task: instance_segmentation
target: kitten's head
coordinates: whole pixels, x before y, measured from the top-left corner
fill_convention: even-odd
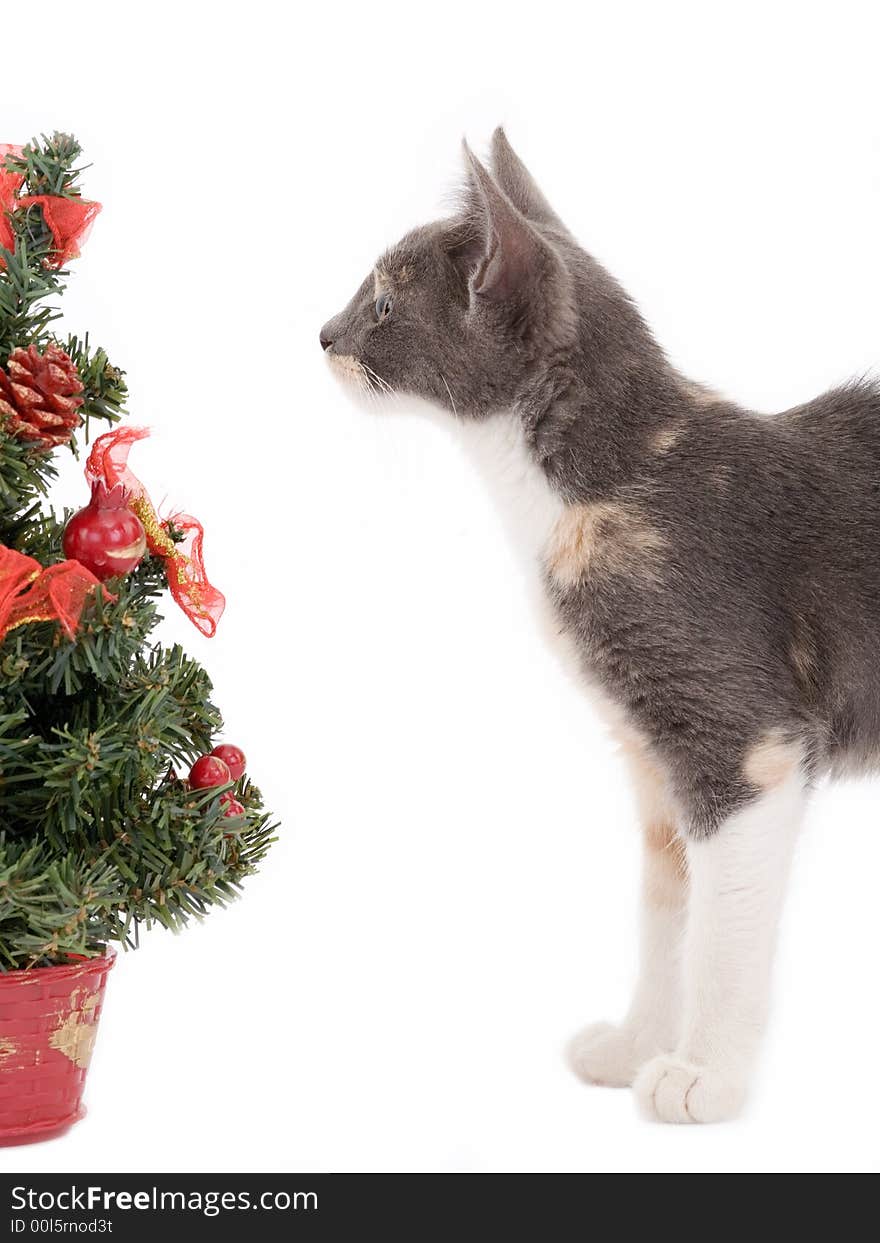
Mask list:
[[[499,129],[492,139],[492,175],[465,146],[467,177],[463,206],[457,216],[414,230],[384,254],[344,310],[325,325],[319,336],[329,362],[344,379],[372,392],[397,391],[432,400],[463,416],[479,417],[509,407],[535,368],[573,343],[578,329],[572,264],[581,255]]]

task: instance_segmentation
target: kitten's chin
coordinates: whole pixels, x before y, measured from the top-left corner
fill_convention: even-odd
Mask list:
[[[357,389],[367,387],[367,375],[361,363],[352,355],[343,355],[327,352],[324,357],[333,375],[345,386]]]
[[[334,377],[350,400],[358,407],[371,413],[390,411],[409,406],[412,399],[406,399],[398,393],[383,379],[352,355],[338,355],[327,351],[325,358]]]

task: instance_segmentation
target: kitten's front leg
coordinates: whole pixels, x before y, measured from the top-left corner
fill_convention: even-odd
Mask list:
[[[659,1053],[673,1050],[679,1037],[681,1014],[681,952],[684,933],[687,892],[687,879],[683,843],[676,832],[674,816],[660,771],[640,752],[630,748],[628,758],[638,791],[643,842],[640,953],[639,974],[634,996],[627,1015],[620,1024],[598,1023],[585,1028],[570,1042],[567,1059],[577,1075],[589,1083],[615,1087],[631,1086],[641,1066]]]
[[[690,901],[684,968],[685,1001],[682,1034],[674,1053],[657,1056],[642,1068],[634,1085],[640,1104],[649,1117],[668,1122],[713,1122],[733,1117],[741,1108],[766,1017],[773,947],[796,834],[802,818],[805,787],[802,772],[797,766],[782,780],[728,820],[709,838],[687,843]]]

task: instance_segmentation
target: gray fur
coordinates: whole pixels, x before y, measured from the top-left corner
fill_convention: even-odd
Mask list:
[[[849,384],[777,416],[761,416],[698,390],[672,368],[628,296],[561,224],[499,129],[492,140],[492,175],[465,149],[469,183],[459,214],[409,233],[379,261],[394,303],[390,316],[377,323],[373,274],[321,333],[324,347],[355,358],[396,389],[425,397],[469,420],[504,411],[522,423],[531,453],[566,504],[605,502],[632,506],[663,542],[651,574],[606,569],[565,588],[548,578],[548,587],[564,625],[576,639],[587,670],[648,740],[669,775],[686,833],[704,837],[758,792],[743,773],[748,751],[771,732],[803,745],[811,777],[825,769],[873,765],[880,752],[880,390],[872,383]]]

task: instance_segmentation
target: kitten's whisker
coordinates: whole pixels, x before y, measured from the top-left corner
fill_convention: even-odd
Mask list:
[[[393,394],[395,390],[392,385],[376,372],[372,373],[387,394]]]
[[[449,396],[450,401],[452,405],[453,412],[457,418],[457,407],[453,396],[448,384],[443,374],[438,372],[446,390]]]
[[[384,395],[384,391],[381,387],[377,390],[376,384],[370,381],[369,370],[364,363],[360,363],[360,386],[361,391],[365,396],[370,407],[378,408],[380,404],[380,395]]]
[[[365,373],[373,379],[379,387],[381,391],[388,395],[392,395],[395,391],[388,382],[370,367],[362,361],[361,365]]]

